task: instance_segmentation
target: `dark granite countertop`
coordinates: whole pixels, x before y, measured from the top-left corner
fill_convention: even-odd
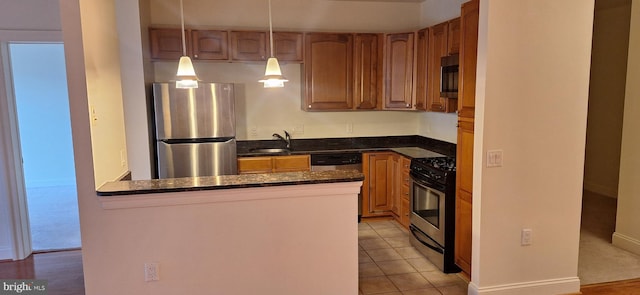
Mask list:
[[[293,172],[258,174],[230,175],[206,177],[191,177],[185,178],[121,181],[109,182],[101,186],[97,191],[98,196],[110,196],[175,192],[209,190],[275,186],[330,183],[361,181],[365,178],[361,172],[354,170],[334,170],[332,171],[304,172]]]
[[[393,151],[397,152],[411,158],[415,158],[431,156],[433,152],[446,156],[455,157],[456,149],[456,144],[451,143],[415,135],[409,136],[367,137],[345,138],[299,139],[292,139],[291,144],[291,149],[285,152],[273,153],[256,152],[255,149],[274,148],[285,148],[285,142],[276,140],[249,140],[237,142],[237,155],[240,157],[265,156],[329,153],[354,152]]]

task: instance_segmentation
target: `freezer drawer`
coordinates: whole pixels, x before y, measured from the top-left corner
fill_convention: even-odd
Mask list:
[[[167,143],[160,141],[157,143],[158,155],[158,170],[159,178],[195,177],[200,176],[237,175],[236,140],[231,139],[225,142],[180,143]]]

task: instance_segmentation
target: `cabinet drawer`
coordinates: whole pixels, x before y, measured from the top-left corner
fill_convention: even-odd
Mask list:
[[[409,228],[410,222],[410,216],[409,218],[410,213],[409,200],[404,198],[401,200],[400,217],[400,222],[405,228]]]
[[[248,157],[246,158],[238,158],[238,173],[241,174],[268,173],[272,172],[272,157]]]
[[[295,156],[273,157],[273,164],[274,172],[283,172],[304,171],[310,171],[310,155],[297,155]]]

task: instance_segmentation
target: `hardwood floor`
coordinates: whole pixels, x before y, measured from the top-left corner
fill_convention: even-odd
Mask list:
[[[616,282],[604,283],[583,286],[581,289],[582,295],[605,295],[603,294],[612,295],[631,295],[640,294],[640,279],[634,279],[632,280],[628,280]]]
[[[80,250],[75,250],[71,251],[65,251],[35,254],[24,260],[18,261],[6,261],[0,262],[0,279],[40,279],[48,281],[48,295],[84,295],[84,281],[82,265],[82,255]]]

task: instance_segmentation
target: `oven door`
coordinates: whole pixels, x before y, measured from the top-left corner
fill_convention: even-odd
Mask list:
[[[411,180],[410,203],[411,210],[410,217],[411,224],[418,228],[441,246],[445,246],[444,236],[445,228],[444,216],[445,208],[445,193],[430,187],[425,183],[412,177]]]

